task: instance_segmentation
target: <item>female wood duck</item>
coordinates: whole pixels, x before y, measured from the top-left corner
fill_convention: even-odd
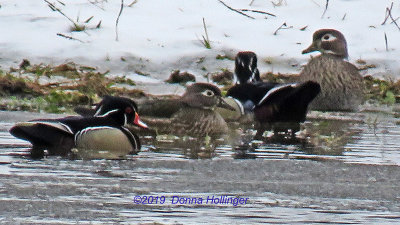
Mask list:
[[[304,122],[306,117],[307,110],[309,103],[320,93],[320,87],[318,83],[311,81],[301,83],[285,84],[271,83],[263,82],[259,79],[253,80],[249,74],[253,73],[249,70],[245,70],[244,68],[251,68],[251,65],[245,63],[251,62],[246,60],[236,59],[235,61],[243,62],[235,65],[237,67],[244,67],[242,68],[235,68],[235,71],[243,71],[240,73],[234,73],[241,82],[228,90],[227,95],[241,102],[243,113],[254,113],[255,118],[260,124],[257,134],[259,136],[267,129],[273,128],[276,131],[285,131],[273,126],[279,123],[294,123],[294,126],[290,127],[292,129],[292,133],[297,131],[299,128],[299,122]],[[239,52],[236,58],[240,58],[243,56],[247,58],[247,51],[244,55]]]
[[[137,153],[140,149],[141,145],[138,136],[127,129],[123,126],[131,124],[144,128],[148,126],[141,121],[137,112],[137,105],[131,100],[125,98],[106,96],[102,102],[102,107],[98,109],[93,117],[70,116],[58,119],[41,119],[18,123],[10,129],[10,133],[15,137],[26,140],[32,143],[33,147],[31,151],[31,155],[36,158],[44,156],[44,150],[47,150],[49,155],[55,155],[68,156],[73,148],[79,149],[96,150],[102,150],[112,152],[116,152],[122,156],[131,153]]]
[[[204,137],[208,135],[212,137],[223,135],[228,131],[228,127],[225,121],[220,114],[214,111],[217,106],[233,110],[222,98],[220,89],[214,85],[207,83],[195,83],[187,87],[184,95],[179,98],[167,98],[139,99],[139,113],[144,117],[143,120],[153,129],[159,134],[170,134],[180,136]],[[101,103],[96,108],[97,112],[102,113],[104,108]],[[78,113],[84,113],[88,116],[87,110],[78,109]]]
[[[316,51],[321,52],[321,55],[312,58],[304,68],[300,75],[300,81],[304,81],[311,80],[317,82],[321,85],[321,94],[310,104],[310,108],[315,110],[330,111],[357,111],[359,106],[363,102],[364,94],[364,86],[363,79],[355,65],[343,60],[348,58],[347,44],[345,38],[341,32],[333,29],[322,29],[317,31],[313,35],[313,41],[311,45],[301,53],[304,54]]]

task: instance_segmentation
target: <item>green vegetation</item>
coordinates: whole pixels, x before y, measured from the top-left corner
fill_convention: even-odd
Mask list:
[[[217,60],[224,60],[225,59],[234,61],[234,58],[230,57],[230,56],[218,54],[216,57]]]
[[[213,48],[211,46],[211,44],[208,34],[207,28],[204,17],[203,20],[203,24],[205,35],[206,36],[202,35],[203,40],[201,42],[205,48],[206,47],[208,49],[209,49]]]
[[[400,81],[386,80],[375,78],[371,76],[366,76],[364,79],[366,87],[366,96],[367,100],[375,101],[382,104],[390,104],[399,103],[400,101]]]
[[[95,68],[86,66],[81,66],[74,63],[67,63],[55,66],[41,64],[31,65],[28,60],[24,60],[17,69],[12,67],[8,72],[0,71],[0,109],[5,110],[44,111],[55,113],[70,111],[77,105],[91,104],[99,100],[103,95],[117,95],[134,96],[143,95],[142,91],[133,89],[127,90],[127,86],[135,86],[135,82],[128,78],[124,77],[113,77],[107,76],[108,72],[98,72]]]

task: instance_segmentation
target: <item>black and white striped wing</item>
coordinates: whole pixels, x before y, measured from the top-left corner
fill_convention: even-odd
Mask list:
[[[14,136],[21,139],[26,140],[30,142],[35,145],[35,144],[42,145],[56,145],[60,140],[64,138],[73,137],[73,132],[69,126],[63,123],[56,121],[52,121],[38,120],[40,121],[35,121],[21,122],[17,123],[10,129],[10,133]]]
[[[288,96],[299,84],[295,83],[291,83],[293,84],[289,84],[279,85],[269,90],[264,96],[257,104],[257,106],[264,105],[262,104],[267,104],[270,102],[274,102],[279,98],[284,98]]]

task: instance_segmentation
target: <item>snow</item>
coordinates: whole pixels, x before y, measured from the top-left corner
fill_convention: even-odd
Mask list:
[[[383,25],[386,9],[393,2],[385,0],[342,0],[330,1],[328,10],[321,19],[327,0],[275,0],[271,1],[255,0],[251,6],[249,0],[224,0],[226,4],[236,9],[249,9],[265,11],[277,15],[275,17],[249,12],[245,12],[256,19],[251,19],[230,10],[217,0],[198,0],[194,1],[182,0],[141,0],[129,7],[133,0],[125,1],[125,6],[119,20],[118,30],[119,40],[116,41],[115,22],[120,9],[121,1],[85,0],[63,1],[64,5],[55,0],[49,0],[73,20],[79,19],[80,23],[93,16],[87,24],[88,28],[83,32],[70,32],[71,22],[59,13],[51,10],[45,1],[35,0],[26,1],[2,0],[0,11],[0,66],[4,69],[17,65],[25,58],[34,63],[46,63],[55,64],[71,61],[105,70],[110,70],[112,74],[131,76],[137,81],[153,85],[166,79],[172,71],[177,69],[195,74],[199,81],[205,81],[204,75],[224,68],[233,69],[234,63],[230,60],[215,60],[218,54],[234,57],[238,51],[248,50],[253,51],[258,55],[260,72],[300,73],[301,67],[310,59],[310,54],[302,56],[301,51],[311,45],[313,31],[323,28],[333,28],[341,31],[346,37],[350,56],[349,61],[353,63],[362,58],[369,64],[375,64],[377,68],[362,72],[379,76],[383,74],[400,78],[400,30],[389,20]],[[212,48],[207,50],[200,42],[204,33],[202,18],[205,19]],[[396,1],[393,6],[392,14],[395,19],[400,15],[400,2]],[[57,32],[83,41],[71,40],[57,36]],[[285,22],[291,28],[279,30],[276,36],[274,32]],[[386,32],[389,50],[386,51],[384,36]],[[150,77],[139,76],[135,73],[150,74]],[[94,28],[101,19],[101,29]],[[275,7],[273,3],[282,3]],[[304,31],[299,29],[308,26]]]

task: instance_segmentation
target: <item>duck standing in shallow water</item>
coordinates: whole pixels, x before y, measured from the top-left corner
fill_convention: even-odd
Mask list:
[[[352,64],[343,60],[348,58],[347,44],[344,35],[339,31],[332,29],[322,29],[317,31],[313,35],[313,41],[311,45],[301,53],[304,54],[316,51],[321,52],[321,55],[312,58],[304,68],[300,74],[300,81],[306,81],[310,80],[319,83],[321,87],[321,93],[310,105],[310,109],[325,111],[357,111],[364,98],[364,87],[363,78],[356,67]]]
[[[72,116],[58,119],[41,119],[18,123],[10,129],[10,133],[16,137],[31,142],[33,146],[31,152],[32,157],[36,158],[40,158],[44,156],[44,150],[47,150],[49,155],[57,155],[66,156],[70,155],[73,148],[80,150],[97,150],[106,151],[122,157],[130,153],[137,153],[140,149],[141,145],[138,136],[127,129],[123,126],[131,124],[147,129],[147,125],[142,122],[139,117],[136,104],[132,101],[126,98],[106,96],[103,100],[102,109],[96,111],[93,117]]]
[[[309,103],[320,93],[320,85],[312,81],[308,81],[301,83],[282,84],[269,82],[262,82],[259,76],[252,75],[258,73],[258,69],[254,65],[256,66],[257,59],[255,54],[251,52],[239,52],[236,57],[235,64],[235,75],[240,82],[229,89],[226,95],[240,101],[238,102],[245,113],[253,113],[255,120],[260,124],[256,136],[260,137],[265,130],[271,128],[275,131],[284,131],[288,128],[292,130],[292,134],[300,129],[299,123],[305,121]],[[250,54],[252,60],[248,60]],[[289,123],[289,127],[283,126]]]

